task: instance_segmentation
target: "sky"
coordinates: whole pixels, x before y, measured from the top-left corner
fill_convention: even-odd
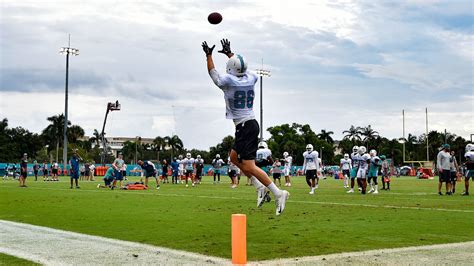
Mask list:
[[[225,119],[225,104],[222,92],[212,82],[207,72],[205,56],[201,48],[202,40],[216,45],[214,56],[217,71],[224,72],[226,57],[218,52],[221,38],[230,39],[232,51],[243,55],[248,62],[250,70],[263,68],[271,71],[271,77],[263,78],[263,128],[286,123],[309,124],[316,133],[323,129],[334,132],[334,139],[342,139],[344,130],[352,126],[371,126],[386,138],[402,137],[402,109],[406,114],[406,131],[418,135],[425,131],[425,108],[428,108],[429,130],[449,131],[468,139],[474,132],[473,32],[474,28],[473,1],[400,0],[394,1],[184,1],[42,1],[0,0],[0,118],[8,118],[10,127],[21,126],[38,133],[48,125],[46,118],[64,112],[65,56],[59,54],[59,48],[68,46],[68,34],[71,34],[71,47],[80,49],[80,56],[70,58],[69,87],[69,121],[83,127],[87,135],[91,136],[94,129],[101,129],[108,102],[120,101],[122,109],[109,115],[106,130],[107,136],[154,137],[176,134],[181,137],[186,148],[206,149],[219,143],[223,137],[234,134],[233,122]],[[217,25],[208,24],[207,17],[210,12],[221,12],[224,21]],[[254,109],[258,119],[261,108],[258,82]]]

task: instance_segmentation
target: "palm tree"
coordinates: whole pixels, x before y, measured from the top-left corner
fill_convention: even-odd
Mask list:
[[[321,133],[317,134],[317,135],[320,139],[324,140],[329,143],[334,143],[334,141],[331,136],[332,135],[335,133],[332,131],[327,131],[324,129],[321,130]]]
[[[93,135],[94,136],[89,139],[91,143],[95,143],[96,146],[99,146],[100,144],[101,138],[100,134],[97,129],[94,129]]]
[[[52,150],[53,147],[56,147],[56,160],[58,160],[58,152],[60,145],[63,141],[64,123],[65,118],[63,114],[59,114],[61,115],[52,116],[47,118],[48,121],[51,122],[42,132],[42,135],[46,141],[46,142],[49,146],[48,151]],[[72,122],[68,121],[68,126],[70,126]]]
[[[83,138],[85,134],[84,130],[78,125],[72,125],[72,126],[68,128],[68,139],[69,139],[71,143],[76,143],[78,139]]]
[[[351,126],[349,129],[342,132],[344,135],[343,139],[347,139],[350,140],[353,145],[357,142],[355,141],[359,141],[361,140],[360,131],[360,127],[356,127],[352,125]]]
[[[160,160],[159,155],[161,150],[166,146],[166,143],[164,138],[158,136],[153,140],[152,149],[157,152],[157,157],[158,163]]]
[[[175,151],[179,151],[183,149],[183,145],[184,147],[182,140],[176,135],[171,136],[173,137],[166,136],[164,139],[165,142],[170,146],[171,150],[171,160],[173,157],[173,155]]]
[[[364,136],[363,140],[366,141],[372,139],[373,139],[379,136],[379,133],[371,128],[371,125],[367,125],[369,126],[361,128],[359,130],[359,134],[362,136]]]

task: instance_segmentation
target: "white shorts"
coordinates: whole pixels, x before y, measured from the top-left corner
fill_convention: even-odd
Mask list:
[[[184,169],[183,168],[179,168],[179,175],[184,175]]]
[[[367,170],[363,168],[359,168],[357,174],[357,178],[360,179],[366,179],[366,172]]]
[[[284,168],[284,171],[283,172],[285,176],[290,176],[290,168]]]

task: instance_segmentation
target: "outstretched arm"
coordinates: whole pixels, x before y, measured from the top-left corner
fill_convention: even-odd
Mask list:
[[[221,40],[222,50],[221,50],[217,52],[225,54],[228,58],[229,58],[233,56],[234,55],[231,51],[230,45],[230,41],[227,40],[229,39],[223,39]]]
[[[215,48],[215,45],[214,45],[211,47],[210,48],[205,40],[202,44],[203,51],[205,52],[207,60],[207,65],[208,71],[210,71],[215,68],[214,65],[212,57],[212,53],[214,48]]]

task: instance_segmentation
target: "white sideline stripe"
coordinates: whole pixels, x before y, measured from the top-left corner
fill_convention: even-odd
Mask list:
[[[291,203],[312,204],[327,205],[350,206],[355,206],[375,208],[399,209],[418,210],[436,211],[453,212],[470,213],[474,213],[474,210],[447,209],[441,208],[418,207],[408,206],[382,205],[367,204],[349,203],[328,202],[316,201],[309,201],[287,200]],[[247,198],[232,197],[216,196],[194,195],[178,194],[172,193],[166,194],[150,193],[146,193],[135,191],[130,193],[141,195],[157,196],[182,197],[206,198],[211,199],[221,199],[244,200],[254,200]],[[70,189],[64,189],[42,188],[33,188],[31,189],[47,190],[66,191],[70,191]],[[104,193],[99,190],[75,190],[78,191],[97,193]]]
[[[305,265],[318,265],[322,264],[329,265],[411,265],[472,265],[474,260],[474,254],[471,249],[474,249],[474,241],[455,243],[417,246],[398,248],[373,250],[354,252],[348,252],[324,255],[302,257],[296,258],[280,259],[252,262],[253,265],[294,265],[298,264]]]
[[[158,264],[161,265],[184,265],[188,264],[209,265],[219,265],[230,264],[229,260],[225,259],[150,245],[83,234],[27,224],[8,221],[4,220],[0,220],[0,252],[32,261],[47,265],[123,265],[121,264],[134,265]],[[134,254],[139,256],[134,258]]]

